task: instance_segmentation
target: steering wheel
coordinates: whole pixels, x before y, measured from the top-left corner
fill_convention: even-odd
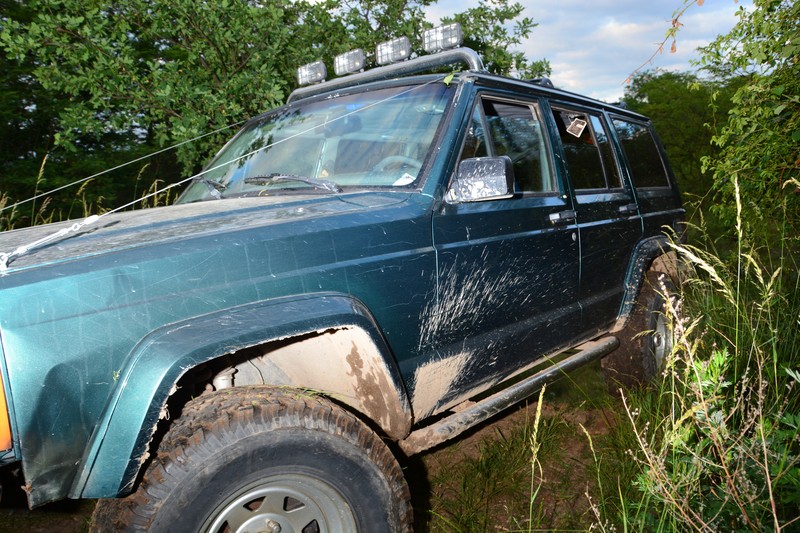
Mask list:
[[[394,156],[389,156],[383,159],[374,166],[373,170],[377,172],[383,172],[393,165],[397,165],[398,169],[405,167],[413,167],[419,170],[422,166],[422,162],[413,158],[400,155],[392,155]]]

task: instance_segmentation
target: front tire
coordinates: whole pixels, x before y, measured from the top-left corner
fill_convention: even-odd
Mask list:
[[[375,433],[354,416],[323,398],[299,392],[279,391],[266,387],[249,387],[240,389],[227,389],[204,395],[188,403],[181,416],[165,436],[157,456],[148,468],[138,491],[125,499],[100,501],[93,517],[93,528],[98,531],[211,532],[261,531],[286,533],[373,532],[389,533],[410,531],[412,519],[409,491],[401,470],[391,452]]]

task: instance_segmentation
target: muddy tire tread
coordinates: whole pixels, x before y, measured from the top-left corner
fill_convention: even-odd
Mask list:
[[[203,395],[187,403],[180,418],[173,425],[165,436],[158,452],[145,474],[138,490],[126,498],[100,500],[92,518],[91,531],[103,532],[116,531],[149,531],[162,505],[189,474],[183,463],[200,464],[227,443],[268,431],[303,428],[309,430],[326,432],[354,445],[363,451],[388,482],[397,521],[397,531],[410,531],[413,515],[407,483],[394,455],[376,434],[352,414],[336,406],[324,397],[303,392],[258,386],[222,390]]]

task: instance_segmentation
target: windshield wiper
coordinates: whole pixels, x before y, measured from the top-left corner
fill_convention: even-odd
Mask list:
[[[191,181],[202,183],[206,185],[211,195],[215,199],[222,199],[222,193],[226,190],[227,186],[217,181],[204,178],[196,178]]]
[[[341,187],[333,181],[327,180],[317,179],[301,176],[279,173],[267,174],[269,175],[247,177],[243,181],[248,184],[265,185],[281,182],[295,181],[305,183],[316,189],[320,189],[335,193],[339,193],[343,191]]]

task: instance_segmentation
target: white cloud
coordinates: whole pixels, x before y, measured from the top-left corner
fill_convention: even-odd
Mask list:
[[[698,58],[696,48],[707,44],[718,35],[727,32],[737,21],[735,14],[741,4],[749,8],[750,0],[706,0],[702,6],[692,5],[680,19],[683,25],[677,35],[676,53],[670,53],[671,41],[667,42],[663,51],[657,54],[658,44],[664,39],[676,10],[684,5],[680,0],[520,0],[525,7],[524,15],[532,18],[539,24],[520,48],[530,60],[545,58],[549,60],[553,70],[552,79],[556,86],[608,101],[617,101],[623,94],[625,81],[632,72],[644,64],[644,68],[660,68],[668,70],[691,70],[690,60]],[[477,0],[442,0],[427,10],[427,19],[435,24],[444,16],[463,11],[478,4]]]

